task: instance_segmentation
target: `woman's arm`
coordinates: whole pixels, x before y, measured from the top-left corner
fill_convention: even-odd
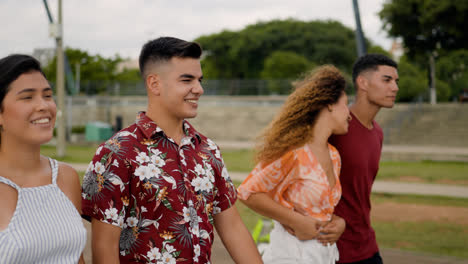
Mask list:
[[[248,199],[241,201],[253,210],[265,216],[276,220],[292,232],[299,240],[308,240],[316,238],[319,229],[324,223],[309,216],[305,216],[276,202],[265,193],[255,193],[250,195]]]
[[[74,205],[79,213],[82,214],[81,201],[81,186],[78,174],[75,169],[68,165],[63,163],[59,163],[59,168],[58,172],[57,183],[59,187],[70,200]],[[82,253],[80,257],[78,264],[85,264],[84,258]]]

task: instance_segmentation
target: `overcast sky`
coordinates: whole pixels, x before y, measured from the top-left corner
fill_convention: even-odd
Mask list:
[[[118,54],[124,57],[137,58],[141,47],[147,40],[162,36],[173,36],[188,40],[192,40],[200,36],[219,32],[225,29],[239,30],[250,24],[277,19],[293,18],[306,21],[330,19],[337,20],[354,29],[355,23],[351,0],[192,0],[62,0],[64,24],[64,46],[82,49],[94,54],[99,54],[108,57]],[[55,40],[49,37],[49,22],[42,0],[0,0],[0,58],[12,53],[26,53],[31,54],[34,48],[49,48],[55,46]],[[365,36],[386,49],[390,49],[391,41],[381,29],[382,24],[377,14],[381,10],[384,0],[359,0],[361,20]],[[47,0],[53,16],[56,21],[58,0]]]

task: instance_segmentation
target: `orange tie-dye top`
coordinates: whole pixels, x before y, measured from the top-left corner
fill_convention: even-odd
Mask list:
[[[238,198],[245,200],[253,193],[263,192],[268,194],[270,197],[284,206],[313,217],[321,221],[329,221],[338,202],[341,196],[341,185],[339,179],[339,175],[341,167],[341,162],[339,154],[335,147],[329,144],[328,146],[333,165],[333,169],[336,180],[335,186],[330,188],[327,176],[316,158],[307,144],[304,146],[288,152],[279,159],[265,166],[258,164],[238,188]]]

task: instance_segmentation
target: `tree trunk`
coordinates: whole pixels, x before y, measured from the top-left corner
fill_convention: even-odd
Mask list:
[[[435,66],[435,57],[433,53],[430,53],[429,57],[430,77],[430,103],[431,105],[435,105],[437,103],[436,88]]]

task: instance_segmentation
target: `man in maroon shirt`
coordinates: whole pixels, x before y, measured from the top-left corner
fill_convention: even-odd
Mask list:
[[[169,37],[164,37],[150,41],[143,46],[139,59],[140,69],[148,94],[148,104],[146,112],[139,112],[135,123],[117,133],[99,147],[83,179],[82,196],[83,215],[92,221],[92,239],[93,263],[210,263],[211,251],[215,227],[224,244],[236,263],[262,263],[254,242],[235,208],[236,190],[229,177],[219,150],[215,143],[198,132],[184,119],[196,117],[199,99],[203,92],[201,82],[203,77],[200,62],[201,48],[198,44]]]
[[[335,214],[345,219],[346,223],[346,229],[337,242],[340,256],[340,263],[381,264],[382,260],[379,251],[374,231],[370,222],[370,212],[371,208],[370,197],[372,186],[378,171],[383,139],[382,130],[374,119],[381,107],[392,108],[398,91],[398,81],[397,64],[387,56],[376,54],[368,54],[358,59],[353,66],[353,79],[356,89],[356,100],[350,108],[352,119],[349,125],[349,129],[347,135],[337,135],[330,138],[329,142],[338,149],[342,160],[342,164],[340,180],[342,187],[342,197],[335,209]],[[336,223],[332,220],[330,227],[326,227],[321,231],[325,234],[317,238],[323,242],[334,242],[328,240],[337,232]]]

